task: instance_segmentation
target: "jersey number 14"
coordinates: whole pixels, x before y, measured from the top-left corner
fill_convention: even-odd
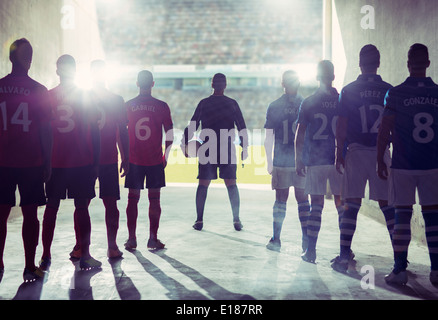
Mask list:
[[[21,125],[23,129],[23,132],[29,132],[29,129],[32,122],[29,118],[29,116],[28,103],[20,103],[17,109],[12,116],[10,120],[10,124],[15,125]],[[1,104],[0,102],[0,111],[2,116],[3,130],[3,131],[7,131],[8,129],[8,120],[7,107],[6,102],[2,102]]]

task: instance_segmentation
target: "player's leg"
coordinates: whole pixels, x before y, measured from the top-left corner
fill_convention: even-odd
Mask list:
[[[130,250],[135,249],[137,245],[136,240],[136,233],[138,213],[138,205],[140,198],[141,189],[134,189],[130,188],[128,194],[128,201],[126,210],[127,220],[128,235],[128,239],[125,244],[125,248]]]
[[[196,207],[196,212],[197,216],[195,224],[193,226],[194,229],[200,231],[203,227],[203,221],[204,211],[208,190],[209,184],[210,186],[211,180],[217,179],[217,165],[213,165],[209,163],[205,164],[198,164],[198,185],[196,193],[195,201]]]
[[[303,260],[310,262],[314,262],[316,258],[316,245],[319,233],[321,226],[321,217],[324,204],[324,195],[311,195],[311,205],[310,212],[308,217],[307,226],[307,247],[305,252],[302,256]]]
[[[302,251],[305,252],[307,248],[308,242],[307,232],[308,226],[308,220],[310,212],[310,204],[308,195],[305,193],[304,188],[301,188],[295,187],[295,198],[298,205],[298,215],[302,232]]]
[[[8,168],[4,168],[0,167],[0,174],[2,178],[0,181],[0,283],[4,273],[4,262],[3,258],[5,245],[7,234],[7,223],[12,207],[15,206],[16,201],[15,197],[17,182],[15,176],[12,169]]]
[[[236,183],[236,179],[225,179],[224,181],[227,189],[228,195],[230,202],[232,211],[234,227],[236,231],[240,231],[241,230],[243,226],[240,220],[240,197],[238,188]]]
[[[75,198],[74,201],[75,208],[74,215],[74,219],[77,225],[79,232],[79,240],[81,249],[80,268],[86,270],[94,268],[100,268],[102,264],[91,256],[90,252],[91,234],[91,221],[89,211],[89,199],[85,198]]]
[[[438,283],[438,205],[431,206],[422,206],[422,212],[425,223],[425,229],[426,237],[431,265],[430,280],[432,284],[437,285]]]
[[[4,272],[4,263],[3,259],[5,244],[7,232],[7,224],[8,218],[10,214],[12,206],[8,204],[0,204],[0,282]]]
[[[154,189],[148,189],[149,209],[149,213],[150,233],[147,245],[148,249],[163,249],[164,245],[158,238],[158,232],[161,214],[160,195],[161,188]]]
[[[130,169],[125,179],[125,188],[129,188],[128,197],[128,201],[126,209],[127,222],[128,234],[128,240],[124,243],[126,250],[132,250],[136,249],[137,245],[136,236],[136,230],[138,214],[138,202],[139,204],[141,190],[144,189],[144,183],[146,174],[144,166],[140,166],[130,163]]]
[[[388,201],[386,200],[378,200],[379,206],[384,216],[387,228],[390,238],[391,240],[392,238],[395,221],[395,208],[392,206],[388,205]]]
[[[281,233],[286,214],[287,202],[289,195],[289,188],[284,189],[275,189],[276,199],[273,208],[273,235],[268,244],[266,248],[277,251],[281,248]]]

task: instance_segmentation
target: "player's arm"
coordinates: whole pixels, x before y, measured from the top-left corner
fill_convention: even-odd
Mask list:
[[[129,171],[129,135],[127,127],[127,123],[126,110],[125,105],[123,99],[121,100],[120,110],[123,110],[123,113],[121,113],[119,122],[118,123],[118,129],[117,142],[121,157],[121,162],[120,173],[122,173],[121,178],[125,177]]]
[[[164,155],[163,162],[164,167],[166,167],[170,154],[174,139],[174,135],[173,126],[166,126],[164,127],[165,137],[165,151]]]
[[[240,141],[240,145],[242,148],[241,159],[242,161],[247,159],[248,155],[248,147],[249,141],[247,129],[245,121],[243,117],[243,115],[239,106],[236,101],[236,116],[235,123],[238,130],[239,137]]]
[[[296,171],[299,176],[305,176],[305,167],[303,161],[302,162],[303,150],[304,143],[306,128],[307,128],[306,124],[302,123],[298,123],[295,140],[295,165]]]
[[[183,134],[181,141],[181,146],[186,146],[191,139],[193,138],[194,134],[198,129],[200,125],[201,117],[201,111],[202,105],[203,104],[199,103],[190,121],[188,126],[184,129]]]
[[[343,155],[344,148],[347,132],[348,121],[347,117],[339,116],[336,127],[336,134],[335,138],[336,148],[336,152],[335,156],[336,158],[335,162],[336,168],[338,172],[343,173],[341,169],[341,167],[345,167],[345,163]]]
[[[273,151],[275,136],[274,130],[266,127],[265,132],[264,146],[267,164],[267,170],[269,174],[272,174],[273,166]]]
[[[52,128],[50,124],[50,122],[45,122],[41,124],[40,129],[40,141],[41,141],[44,166],[44,182],[46,182],[50,179],[51,175],[51,162],[53,142],[53,135]]]
[[[377,170],[378,176],[382,179],[386,180],[388,176],[388,169],[386,164],[384,160],[384,156],[390,141],[391,133],[394,127],[395,117],[392,115],[382,116],[382,121],[379,130],[377,140]]]
[[[98,123],[93,121],[90,125],[90,129],[92,146],[93,158],[93,163],[94,173],[97,179],[100,159],[100,153],[101,149],[100,140],[100,131]]]

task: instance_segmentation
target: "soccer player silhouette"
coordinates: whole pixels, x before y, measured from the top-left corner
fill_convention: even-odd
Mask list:
[[[280,237],[282,228],[286,213],[286,207],[289,194],[289,188],[293,186],[295,190],[295,198],[298,204],[298,211],[302,232],[302,247],[303,253],[307,248],[307,219],[309,214],[310,208],[308,197],[304,192],[305,182],[305,178],[297,175],[295,167],[295,145],[296,121],[303,98],[298,92],[300,86],[300,82],[297,73],[291,69],[283,73],[282,78],[282,86],[284,90],[284,94],[278,99],[270,104],[267,110],[265,126],[266,132],[264,145],[267,161],[267,168],[268,172],[272,177],[271,185],[276,194],[276,200],[273,207],[273,235],[268,243],[266,247],[271,250],[279,251],[281,247],[281,242]]]
[[[427,69],[430,65],[428,49],[425,45],[416,43],[409,48],[407,65],[410,75],[403,83],[389,90],[386,96],[384,113],[378,137],[378,152],[377,159],[379,176],[383,179],[388,179],[390,188],[390,202],[395,205],[395,223],[393,235],[394,269],[384,279],[389,283],[406,284],[408,279],[406,270],[407,266],[408,249],[411,238],[411,220],[417,192],[425,224],[425,229],[431,264],[430,280],[433,284],[438,285],[438,186],[436,182],[438,178],[438,86],[431,78],[426,76]],[[390,173],[387,164],[384,160],[385,149],[390,141],[393,147],[393,155]]]
[[[217,172],[219,169],[219,178],[223,179],[227,189],[232,211],[233,219],[233,224],[236,231],[240,231],[243,226],[240,220],[240,196],[236,182],[237,178],[237,166],[236,151],[234,145],[236,136],[235,127],[238,131],[237,135],[240,137],[242,150],[241,159],[245,160],[247,156],[248,139],[247,135],[246,126],[241,110],[236,100],[230,98],[224,94],[227,84],[227,80],[225,74],[218,73],[213,76],[212,82],[213,94],[206,98],[200,101],[190,121],[190,125],[185,128],[183,137],[181,142],[183,146],[186,146],[200,126],[202,127],[200,138],[205,143],[200,148],[198,152],[198,177],[199,182],[196,194],[196,203],[197,219],[193,227],[196,230],[200,231],[203,227],[204,206],[206,201],[208,188],[212,180],[218,179]]]
[[[377,176],[376,168],[377,144],[377,135],[381,120],[385,94],[392,86],[384,81],[377,73],[380,63],[380,53],[374,45],[369,44],[361,48],[359,64],[361,72],[357,80],[344,87],[340,93],[339,104],[340,115],[338,121],[336,132],[336,169],[343,174],[343,181],[342,198],[345,202],[345,209],[341,220],[340,255],[332,260],[332,269],[341,272],[347,272],[349,262],[354,256],[351,250],[351,246],[356,227],[357,217],[365,192],[367,181],[369,182],[369,198],[378,202],[381,210],[384,215],[390,237],[392,233],[394,222],[394,208],[388,205],[388,183]],[[388,148],[385,154],[385,161],[390,162],[390,156]],[[347,149],[344,159],[345,146]]]
[[[43,251],[40,266],[43,270],[49,270],[51,263],[51,249],[56,222],[56,218],[61,199],[74,199],[75,210],[74,218],[76,233],[79,237],[80,253],[80,269],[100,268],[102,263],[91,257],[89,250],[91,237],[91,222],[88,208],[90,200],[95,197],[95,181],[97,177],[100,154],[100,137],[98,123],[99,112],[92,104],[87,94],[75,85],[76,63],[74,58],[69,55],[63,55],[57,61],[57,74],[60,80],[60,84],[49,92],[53,116],[52,125],[53,135],[52,176],[45,186],[48,200],[44,214],[42,235]]]
[[[44,272],[35,266],[35,257],[39,236],[39,221],[37,215],[37,207],[46,204],[44,188],[44,183],[51,175],[51,151],[52,135],[50,126],[51,110],[48,101],[48,93],[45,87],[28,76],[28,72],[31,66],[33,54],[33,50],[29,41],[23,38],[17,40],[11,45],[9,58],[12,63],[12,70],[10,74],[0,80],[0,282],[4,273],[4,265],[3,256],[7,231],[7,221],[12,207],[16,204],[15,193],[17,186],[20,193],[20,205],[23,216],[22,234],[25,254],[25,266],[23,277],[25,282],[34,281],[44,277]]]
[[[336,89],[331,86],[335,76],[333,63],[324,59],[317,65],[317,79],[320,83],[319,89],[312,95],[302,102],[299,113],[295,144],[296,164],[297,175],[306,176],[305,193],[310,195],[311,201],[311,208],[307,223],[308,246],[302,257],[304,261],[315,262],[316,256],[316,244],[321,225],[321,216],[324,205],[324,197],[327,193],[327,182],[329,182],[331,191],[334,196],[335,205],[341,218],[343,211],[343,205],[340,196],[341,192],[342,176],[335,168],[335,140],[336,122],[338,118],[338,99],[339,95]]]
[[[165,245],[158,239],[158,232],[161,213],[160,199],[161,195],[161,188],[165,187],[165,169],[173,141],[173,125],[170,109],[166,102],[157,99],[152,96],[152,89],[155,84],[153,75],[150,71],[144,70],[138,74],[137,83],[139,90],[139,95],[126,103],[126,107],[128,119],[129,145],[129,170],[125,180],[125,188],[129,188],[128,201],[126,212],[129,237],[125,244],[126,250],[134,250],[137,246],[136,231],[138,212],[138,205],[141,191],[145,186],[145,178],[148,191],[149,205],[149,219],[150,225],[147,246],[150,250],[163,249]],[[165,134],[165,151],[164,156],[162,151],[163,129]]]

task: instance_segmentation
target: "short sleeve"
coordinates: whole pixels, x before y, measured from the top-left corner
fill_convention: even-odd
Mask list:
[[[396,105],[397,105],[395,96],[393,91],[395,90],[391,89],[389,90],[388,90],[385,96],[384,103],[384,111],[383,115],[386,116],[391,116],[395,114],[396,110]]]

